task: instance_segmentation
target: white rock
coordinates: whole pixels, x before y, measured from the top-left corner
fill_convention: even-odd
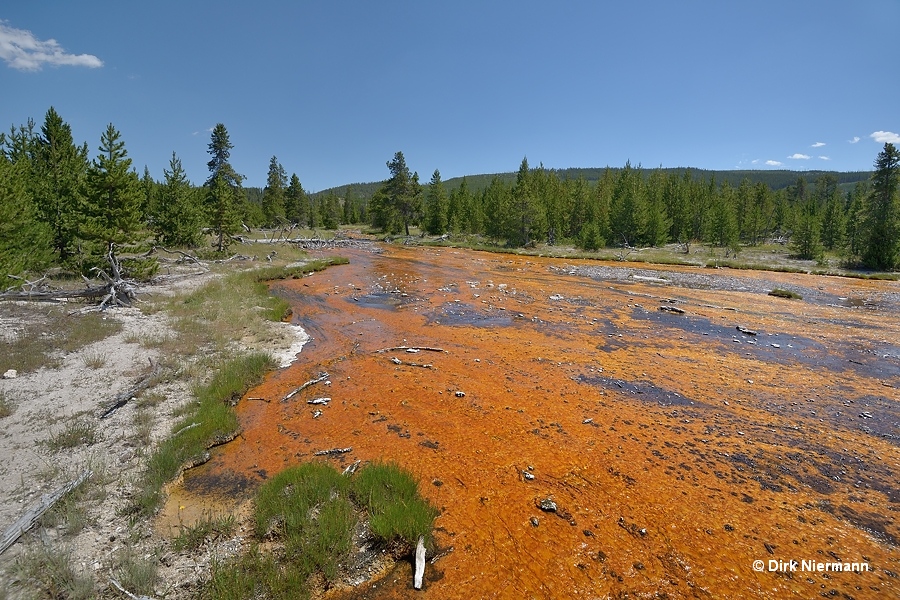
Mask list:
[[[2,378],[5,379],[12,379],[17,377],[17,370],[13,369],[9,369],[3,374]]]

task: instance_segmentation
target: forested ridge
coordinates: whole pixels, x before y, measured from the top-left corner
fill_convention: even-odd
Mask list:
[[[720,247],[737,255],[743,247],[781,240],[798,259],[822,259],[826,252],[839,255],[847,266],[881,270],[900,269],[900,152],[889,142],[876,157],[873,172],[711,171],[686,168],[646,169],[629,164],[616,168],[547,169],[523,159],[517,172],[463,177],[443,181],[437,168],[425,184],[409,169],[402,151],[386,163],[390,177],[381,182],[345,185],[314,194],[306,193],[296,172],[289,175],[274,155],[270,160],[265,189],[243,187],[244,177],[229,164],[232,145],[223,123],[213,129],[209,146],[209,178],[201,185],[191,184],[174,152],[159,181],[146,169],[138,176],[120,134],[111,123],[102,134],[93,159],[86,143],[77,144],[63,118],[51,107],[39,128],[32,120],[0,135],[0,277],[40,271],[56,264],[74,272],[89,273],[113,246],[137,253],[158,244],[223,253],[242,228],[262,227],[335,229],[344,224],[364,225],[391,234],[477,235],[491,243],[511,247],[569,244],[590,252],[605,247],[659,246],[677,242],[687,254],[697,242]],[[133,262],[130,269],[151,272],[153,267]]]

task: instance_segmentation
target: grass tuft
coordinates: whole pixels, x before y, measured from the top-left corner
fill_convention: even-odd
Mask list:
[[[92,446],[100,440],[100,435],[97,425],[94,421],[84,417],[79,417],[69,421],[61,430],[55,431],[51,431],[50,437],[46,442],[47,447],[54,452],[77,447],[83,445]]]
[[[367,466],[360,470],[353,479],[353,496],[369,513],[370,526],[374,534],[384,541],[389,542],[400,539],[413,547],[421,535],[429,540],[433,522],[437,515],[437,511],[419,495],[417,483],[412,475],[393,463],[376,463]]]
[[[18,576],[34,593],[32,597],[39,599],[54,600],[87,600],[97,597],[92,578],[88,575],[75,568],[72,549],[41,544],[26,551],[18,562],[16,568]]]
[[[417,484],[413,476],[393,463],[368,465],[350,479],[325,463],[307,463],[281,472],[263,485],[256,496],[255,531],[257,543],[270,539],[277,551],[265,553],[256,546],[247,554],[235,560],[213,566],[211,578],[202,597],[221,599],[264,597],[273,599],[306,598],[310,596],[310,581],[321,575],[327,586],[340,576],[340,567],[352,549],[352,537],[362,513],[367,510],[371,529],[384,543],[405,542],[410,551],[420,535],[429,538],[437,511],[419,496]]]
[[[784,298],[789,299],[802,299],[802,295],[796,292],[791,291],[777,288],[769,292],[768,295],[776,297]]]
[[[219,539],[227,538],[234,534],[236,527],[236,520],[233,514],[229,514],[216,517],[210,514],[190,527],[185,527],[173,542],[173,547],[176,551],[189,550],[196,550],[209,540],[213,541]]]

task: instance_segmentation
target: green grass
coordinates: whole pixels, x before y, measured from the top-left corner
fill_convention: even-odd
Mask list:
[[[208,541],[230,537],[236,531],[236,518],[231,514],[216,516],[209,514],[192,526],[183,528],[181,532],[173,541],[173,547],[176,551],[191,550],[196,550]]]
[[[438,512],[419,495],[417,483],[411,474],[392,463],[374,463],[360,470],[352,480],[352,493],[357,502],[368,510],[370,527],[375,535],[386,542],[400,540],[414,547],[420,535],[429,540],[434,520]]]
[[[412,475],[392,463],[368,465],[349,478],[325,463],[307,463],[281,472],[263,485],[256,495],[255,526],[256,545],[245,555],[235,560],[213,566],[211,578],[201,594],[202,598],[221,600],[255,597],[274,599],[309,598],[309,580],[318,573],[328,585],[340,576],[340,566],[352,549],[353,533],[363,515],[367,515],[371,530],[384,544],[405,542],[410,553],[419,536],[429,538],[437,511],[419,496],[417,483]],[[269,541],[276,550],[269,552],[260,551],[259,542]]]
[[[791,291],[777,288],[769,292],[768,295],[782,298],[791,299],[802,299],[802,295],[796,292]]]
[[[144,474],[139,481],[139,490],[129,511],[146,516],[153,514],[161,502],[161,489],[164,484],[174,478],[186,463],[203,455],[209,447],[232,436],[238,429],[237,419],[232,409],[232,403],[238,399],[251,387],[261,381],[266,372],[276,367],[271,356],[265,353],[250,353],[230,360],[220,365],[212,379],[207,384],[194,388],[195,401],[190,404],[181,420],[173,428],[173,433],[180,432],[164,441],[150,457]],[[184,429],[196,422],[198,426]]]

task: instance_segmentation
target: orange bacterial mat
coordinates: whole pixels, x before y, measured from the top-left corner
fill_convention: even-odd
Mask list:
[[[272,292],[292,302],[295,320],[312,338],[291,367],[273,373],[237,406],[243,435],[214,452],[211,462],[188,472],[164,512],[171,516],[186,506],[233,509],[274,473],[304,461],[325,460],[340,468],[356,461],[393,460],[417,476],[422,494],[440,509],[435,534],[437,559],[427,565],[424,591],[413,591],[410,565],[402,565],[378,581],[342,593],[347,598],[727,598],[900,598],[900,484],[900,287],[899,283],[795,274],[524,257],[464,250],[392,247],[380,251],[342,250],[351,262],[302,279],[273,283]],[[329,376],[283,402],[285,395],[324,371]],[[798,292],[802,301],[769,296],[774,287]],[[331,448],[351,451],[323,457],[314,454]]]

